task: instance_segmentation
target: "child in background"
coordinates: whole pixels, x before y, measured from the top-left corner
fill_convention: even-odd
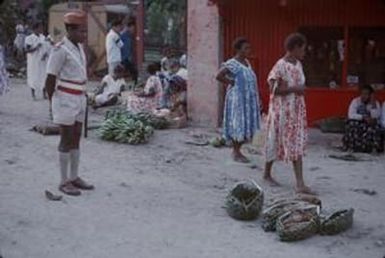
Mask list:
[[[127,104],[127,109],[133,113],[146,112],[152,113],[159,108],[163,92],[162,85],[160,78],[157,74],[159,71],[159,64],[153,63],[147,66],[147,71],[149,75],[144,88],[142,91],[132,94],[128,97]]]
[[[108,74],[103,78],[101,87],[96,94],[94,109],[101,107],[109,106],[117,104],[120,95],[126,86],[124,78],[125,69],[122,64],[115,67],[113,75]]]

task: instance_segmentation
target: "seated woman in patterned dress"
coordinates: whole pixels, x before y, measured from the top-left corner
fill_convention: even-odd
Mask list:
[[[127,103],[127,110],[135,113],[144,112],[151,113],[160,107],[160,102],[163,90],[162,89],[162,84],[160,79],[157,73],[159,70],[159,65],[155,63],[151,63],[153,64],[148,65],[147,70],[150,76],[147,80],[143,91],[136,92],[128,96]]]
[[[367,84],[360,89],[361,96],[353,99],[349,107],[347,124],[346,122],[345,134],[343,138],[343,146],[345,151],[370,153],[374,151],[381,153],[384,151],[384,138],[381,132],[381,107],[379,102],[375,100],[374,91],[372,87]]]

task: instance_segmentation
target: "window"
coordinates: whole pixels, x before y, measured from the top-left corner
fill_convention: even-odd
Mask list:
[[[372,27],[364,28],[349,28],[349,42],[348,84],[352,86],[357,85],[369,84],[378,89],[384,89],[385,83],[385,27]],[[354,82],[349,81],[352,77]]]
[[[325,87],[336,88],[340,87],[341,83],[342,70],[344,58],[343,56],[344,42],[344,31],[342,27],[302,27],[298,31],[305,35],[308,41],[305,59],[303,61],[303,65],[308,87]]]

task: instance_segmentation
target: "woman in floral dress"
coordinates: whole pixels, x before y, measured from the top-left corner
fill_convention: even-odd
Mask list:
[[[235,161],[245,163],[249,161],[241,152],[241,148],[244,143],[251,140],[256,131],[260,129],[260,108],[259,95],[257,89],[257,78],[247,58],[250,53],[251,47],[249,42],[244,38],[239,38],[234,43],[234,48],[236,52],[235,56],[227,61],[220,70],[216,79],[227,86],[227,92],[225,102],[223,128],[223,136],[228,141],[232,141],[233,147],[233,157]]]
[[[266,132],[265,155],[266,159],[264,179],[273,185],[279,185],[273,178],[271,174],[272,167],[275,160],[292,161],[296,180],[296,191],[300,193],[305,193],[312,194],[311,189],[305,185],[303,177],[303,171],[302,158],[305,153],[305,147],[307,140],[307,126],[306,109],[304,96],[305,78],[301,62],[305,54],[306,42],[306,38],[297,32],[288,36],[285,42],[286,54],[273,67],[268,77],[268,81],[270,88],[270,102],[266,125]]]

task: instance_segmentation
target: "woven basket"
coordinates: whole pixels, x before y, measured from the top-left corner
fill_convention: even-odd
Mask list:
[[[277,201],[276,201],[263,211],[262,218],[262,222],[261,226],[265,232],[271,232],[276,230],[276,222],[279,217],[288,212],[297,209],[306,207],[310,205],[310,203],[302,200],[296,199],[285,199]]]
[[[319,214],[320,210],[319,206],[309,206],[305,208],[301,208],[290,211],[279,217],[277,221],[276,228],[278,235],[281,241],[296,241],[305,239],[310,237],[318,232],[319,228],[319,223],[320,219]]]
[[[323,235],[335,235],[345,231],[350,228],[351,228],[353,223],[353,219],[354,209],[344,209],[346,210],[341,210],[334,212],[329,216],[322,216],[321,219],[320,233]]]
[[[228,194],[225,200],[225,207],[228,215],[235,219],[242,220],[251,220],[256,219],[259,215],[261,211],[263,206],[264,196],[262,189],[253,181],[249,181],[236,184],[233,188]]]

